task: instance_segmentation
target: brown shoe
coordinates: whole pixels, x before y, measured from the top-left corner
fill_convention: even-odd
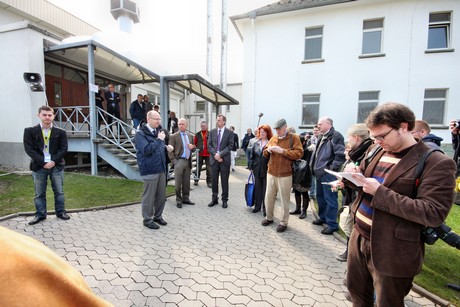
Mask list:
[[[270,220],[264,219],[261,223],[262,226],[267,226],[273,223],[273,220]]]
[[[278,226],[276,231],[280,233],[285,231],[287,229],[287,225],[280,225]]]

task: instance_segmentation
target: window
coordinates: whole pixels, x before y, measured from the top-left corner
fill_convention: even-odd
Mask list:
[[[366,91],[364,92],[359,92],[358,111],[357,119],[357,123],[364,123],[368,116],[371,111],[375,109],[375,108],[378,104],[379,96],[379,91]]]
[[[319,117],[319,111],[320,95],[318,94],[305,94],[304,96],[303,94],[302,111],[302,125],[304,125],[313,126],[317,124]]]
[[[382,52],[382,48],[383,26],[383,19],[376,19],[374,20],[368,20],[363,21],[363,37],[362,50],[362,54],[378,54]]]
[[[54,84],[54,103],[58,106],[62,106],[62,83],[60,82],[55,81]]]
[[[196,101],[195,111],[198,113],[204,113],[206,110],[206,102],[204,101]]]
[[[444,112],[446,104],[447,93],[447,89],[429,89],[425,90],[422,119],[426,121],[429,125],[442,125],[444,122]]]
[[[451,12],[445,12],[443,13],[431,13],[429,16],[429,22],[428,45],[428,49],[445,49],[450,47],[450,30]]]
[[[322,45],[323,31],[323,27],[316,27],[314,28],[307,28],[305,31],[305,60],[317,60],[322,58]]]

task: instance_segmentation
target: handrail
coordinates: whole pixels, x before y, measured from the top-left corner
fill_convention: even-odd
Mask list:
[[[124,146],[135,147],[133,140],[134,138],[131,134],[135,129],[130,125],[110,114],[97,106],[97,119],[98,123],[96,132],[98,137],[106,140],[133,157],[137,159],[136,154],[126,149]],[[93,125],[92,125],[89,114],[89,106],[70,106],[68,107],[63,107],[55,108],[55,112],[56,116],[54,121],[57,126],[67,131],[71,131],[73,133],[89,133]],[[112,122],[108,123],[108,118],[111,118]],[[87,110],[87,114],[82,110]]]

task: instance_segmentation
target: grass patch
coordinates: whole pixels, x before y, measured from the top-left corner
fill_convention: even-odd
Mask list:
[[[135,202],[140,202],[143,191],[143,183],[121,178],[111,178],[91,176],[83,174],[69,173],[65,173],[64,184],[64,191],[66,200],[65,205],[66,209],[87,208],[115,204]],[[24,175],[13,174],[0,177],[0,216],[3,216],[19,212],[35,212],[35,208],[33,200],[34,194],[34,189],[33,180],[31,175]],[[48,182],[47,195],[47,206],[48,210],[54,210],[54,197],[50,182]],[[167,190],[167,196],[174,195],[174,187],[168,185]]]

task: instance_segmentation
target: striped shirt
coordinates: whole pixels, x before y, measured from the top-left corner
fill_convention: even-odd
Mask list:
[[[355,226],[358,232],[365,238],[370,239],[370,235],[372,226],[372,222],[374,210],[370,205],[373,197],[373,195],[368,194],[364,193],[360,204],[356,213],[355,220]],[[372,178],[375,178],[381,185],[393,167],[399,163],[399,162],[410,149],[412,149],[412,146],[399,153],[391,153],[387,152],[383,154],[376,166],[372,175]]]

